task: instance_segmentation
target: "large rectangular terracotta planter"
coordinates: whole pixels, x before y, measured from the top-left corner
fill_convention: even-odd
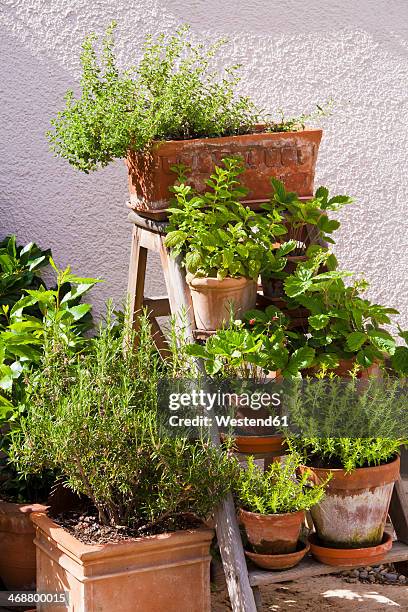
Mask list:
[[[174,141],[154,142],[149,152],[144,153],[129,151],[126,162],[128,167],[130,199],[133,208],[140,211],[164,211],[167,207],[170,196],[169,187],[174,184],[176,176],[171,169],[173,165],[181,163],[190,168],[189,182],[199,193],[208,189],[205,182],[217,164],[225,157],[235,155],[243,157],[246,168],[241,178],[242,182],[249,190],[248,196],[242,201],[256,208],[256,204],[269,200],[272,190],[270,178],[274,177],[283,181],[287,189],[294,191],[300,196],[309,196],[313,194],[315,167],[319,146],[322,135],[322,129],[293,132],[257,133],[235,136]]]
[[[36,575],[36,558],[35,547],[33,542],[35,533],[33,525],[30,519],[30,513],[46,512],[47,507],[39,504],[19,504],[0,501],[0,578],[8,590],[34,590]]]
[[[209,548],[214,532],[206,528],[188,531],[182,531],[100,545],[88,545],[79,541],[45,515],[34,513],[32,519],[36,529],[35,543],[37,551],[37,591],[69,591],[70,600],[68,606],[59,604],[51,607],[37,607],[39,612],[43,610],[81,612],[210,612],[210,561]]]

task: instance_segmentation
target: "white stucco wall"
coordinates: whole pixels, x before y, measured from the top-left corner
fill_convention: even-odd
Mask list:
[[[36,240],[42,247],[51,247],[59,265],[71,263],[76,273],[102,277],[106,282],[95,290],[92,298],[99,313],[107,296],[122,299],[126,286],[130,228],[125,219],[126,173],[122,161],[87,177],[51,155],[44,136],[50,118],[61,107],[64,90],[74,86],[79,73],[78,53],[83,36],[91,31],[102,32],[112,19],[117,19],[118,54],[123,65],[129,57],[136,62],[144,34],[170,30],[187,21],[195,34],[213,37],[230,36],[231,44],[225,51],[228,61],[244,63],[242,89],[269,111],[281,107],[296,115],[332,97],[336,106],[334,115],[327,120],[317,168],[317,183],[354,195],[358,203],[341,213],[342,226],[336,251],[344,268],[365,272],[371,283],[370,297],[401,310],[400,324],[408,324],[407,186],[408,78],[408,2],[403,0],[189,0],[3,0],[0,18],[0,101],[0,237],[15,231],[20,241]],[[153,264],[148,275],[149,292],[163,291],[157,265]]]

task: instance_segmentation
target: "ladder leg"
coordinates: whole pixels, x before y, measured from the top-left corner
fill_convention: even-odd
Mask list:
[[[395,483],[389,511],[389,512],[393,526],[399,541],[408,544],[408,498],[405,492],[403,483],[401,478]],[[403,575],[408,576],[408,561],[402,561],[395,564],[396,570]]]
[[[185,279],[185,273],[180,264],[180,259],[171,257],[169,252],[164,243],[164,237],[160,235],[160,255],[165,282],[170,304],[171,313],[176,316],[179,323],[186,327],[186,339],[193,342],[193,330],[195,327],[190,291]]]
[[[147,259],[147,249],[141,246],[141,235],[144,230],[133,225],[128,282],[128,288],[127,292],[128,300],[128,306],[133,326],[137,329],[137,313],[142,309],[143,303],[145,278]]]
[[[231,605],[234,612],[257,612],[254,593],[250,585],[244,552],[240,533],[237,521],[235,508],[232,496],[230,493],[214,514],[217,537],[230,599]]]
[[[262,596],[259,587],[252,587],[253,592],[256,606],[257,612],[262,612]]]

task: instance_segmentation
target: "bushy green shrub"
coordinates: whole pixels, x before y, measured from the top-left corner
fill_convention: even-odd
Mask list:
[[[300,466],[300,457],[295,454],[289,454],[281,461],[272,462],[266,473],[256,464],[253,457],[248,458],[247,466],[241,470],[236,489],[237,497],[242,508],[251,512],[263,514],[275,514],[295,512],[301,510],[307,510],[320,501],[324,495],[324,490],[327,483],[325,482],[317,486],[312,484],[309,473],[306,469],[300,476],[297,471]]]
[[[137,338],[132,338],[127,326],[113,327],[109,312],[106,323],[101,327],[98,336],[91,340],[87,352],[76,357],[67,353],[57,336],[49,336],[41,369],[31,377],[29,391],[30,410],[22,424],[22,429],[14,438],[12,457],[22,474],[34,473],[48,468],[59,472],[69,488],[88,497],[97,508],[101,523],[134,527],[159,522],[164,518],[188,511],[200,517],[206,517],[229,490],[236,471],[236,462],[204,440],[191,441],[170,436],[161,428],[157,407],[157,383],[160,361],[155,349],[147,319],[143,316]],[[162,373],[167,366],[161,363]]]

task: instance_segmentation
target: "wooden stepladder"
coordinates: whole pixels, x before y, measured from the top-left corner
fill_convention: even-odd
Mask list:
[[[143,308],[147,309],[156,345],[161,354],[165,357],[167,342],[156,318],[172,315],[181,317],[187,341],[193,341],[197,333],[189,289],[185,279],[185,274],[178,261],[172,258],[164,243],[167,222],[151,220],[130,212],[128,219],[133,224],[128,286],[128,298],[134,324],[136,328],[138,315]],[[318,563],[311,558],[306,558],[296,567],[290,570],[275,572],[261,570],[247,566],[233,499],[231,493],[215,512],[216,533],[233,612],[259,612],[262,608],[259,587],[319,575],[340,572],[348,567],[334,567]],[[395,485],[390,508],[390,516],[397,538],[383,563],[397,563],[399,572],[408,575],[408,501],[401,479]],[[167,292],[167,296],[151,297],[144,296],[144,291],[148,251],[159,253]],[[212,432],[213,444],[220,445],[220,439],[216,427]]]

